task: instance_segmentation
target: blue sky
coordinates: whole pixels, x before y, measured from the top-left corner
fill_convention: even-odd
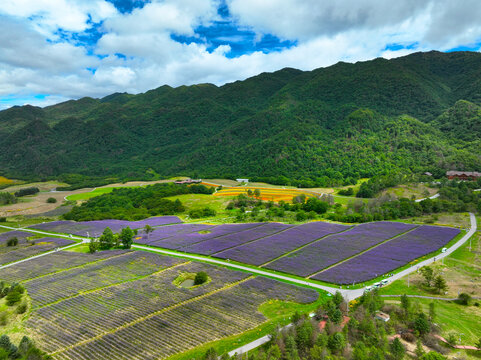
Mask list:
[[[382,0],[237,0],[1,0],[0,10],[0,109],[26,104],[42,106],[85,96],[101,97],[117,91],[138,93],[166,84],[173,86],[209,82],[219,85],[252,76],[265,71],[274,71],[287,66],[307,70],[331,65],[339,61],[355,62],[380,57],[391,58],[419,51],[456,51],[460,50],[479,51],[481,43],[481,4],[476,0],[455,1],[451,0]]]

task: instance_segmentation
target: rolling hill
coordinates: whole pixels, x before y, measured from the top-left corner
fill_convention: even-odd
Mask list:
[[[289,68],[221,86],[203,84],[173,88],[166,85],[139,95],[116,93],[101,99],[84,98],[43,108],[30,106],[14,107],[0,112],[0,168],[3,175],[20,178],[49,178],[75,174],[83,176],[149,179],[161,176],[241,177],[260,178],[281,184],[300,183],[308,186],[349,183],[359,178],[394,171],[422,172],[429,171],[439,175],[449,169],[481,170],[481,54],[472,52],[430,52],[414,54],[390,60],[380,59],[352,64],[342,63],[306,72]]]

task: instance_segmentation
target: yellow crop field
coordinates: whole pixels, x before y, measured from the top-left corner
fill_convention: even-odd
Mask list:
[[[8,179],[2,176],[0,176],[0,185],[6,185],[13,184],[17,181],[9,179]]]
[[[293,189],[267,188],[251,187],[242,187],[224,188],[218,191],[213,195],[218,196],[237,196],[241,194],[247,195],[249,189],[253,192],[256,190],[260,190],[260,196],[259,198],[265,201],[271,201],[278,202],[282,200],[287,202],[290,201],[295,197],[303,194],[307,197],[314,197],[318,195],[318,194],[309,191]]]

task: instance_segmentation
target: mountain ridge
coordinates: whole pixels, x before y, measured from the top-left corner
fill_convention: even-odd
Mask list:
[[[70,174],[99,177],[146,178],[179,175],[266,178],[273,182],[318,185],[350,183],[359,178],[394,171],[416,172],[429,171],[439,174],[451,168],[474,170],[481,168],[478,119],[472,112],[455,111],[460,103],[479,107],[481,99],[481,54],[469,52],[443,53],[430,51],[389,60],[380,58],[352,64],[339,63],[329,67],[306,71],[288,68],[220,86],[201,84],[174,88],[165,85],[138,95],[115,93],[99,99],[87,98],[72,100],[42,109],[30,106],[12,108],[0,112],[0,168],[4,174],[22,178],[47,178]],[[471,131],[471,136],[462,135],[463,131]]]

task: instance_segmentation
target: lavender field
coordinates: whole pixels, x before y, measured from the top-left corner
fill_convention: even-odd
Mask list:
[[[56,221],[33,225],[30,228],[47,231],[74,234],[80,236],[93,236],[95,237],[100,236],[103,231],[106,227],[110,227],[113,232],[119,232],[122,228],[129,227],[133,229],[139,229],[144,228],[147,224],[153,227],[165,225],[183,223],[177,216],[160,216],[138,221],[112,220],[102,220],[78,222],[72,221]]]
[[[0,244],[0,265],[5,264],[23,259],[48,251],[75,243],[74,241],[62,238],[56,238],[48,237],[27,241],[26,238],[33,235],[28,233],[22,233],[28,236],[21,235],[24,237],[18,237],[19,241],[19,245],[9,247],[4,245],[4,242]],[[9,236],[13,233],[21,233],[17,231],[11,232]]]
[[[315,275],[313,279],[339,284],[348,284],[357,283],[369,280],[394,270],[414,260],[439,249],[444,246],[460,233],[459,229],[423,225],[408,233],[378,246],[371,250],[327,270]]]
[[[409,230],[413,229],[415,225],[393,222],[374,222],[359,225],[343,233],[328,236],[303,248],[277,260],[267,265],[266,268],[272,269],[305,277],[345,259],[355,255],[371,247]]]
[[[145,252],[114,250],[93,254],[71,253],[62,251],[2,270],[1,280],[18,281],[25,286],[32,301],[32,311],[25,327],[35,332],[37,343],[55,359],[161,359],[193,348],[202,344],[246,331],[263,323],[266,318],[257,310],[260,304],[275,299],[309,303],[317,300],[318,292],[264,278],[257,278],[247,273]],[[194,273],[206,271],[211,280],[204,285],[192,288],[177,287],[172,282],[182,273]]]
[[[319,222],[313,222],[294,227],[280,233],[263,238],[259,240],[224,251],[215,254],[216,257],[235,260],[241,262],[256,265],[260,265],[265,263],[293,250],[330,234],[335,233],[349,229],[349,226]]]

